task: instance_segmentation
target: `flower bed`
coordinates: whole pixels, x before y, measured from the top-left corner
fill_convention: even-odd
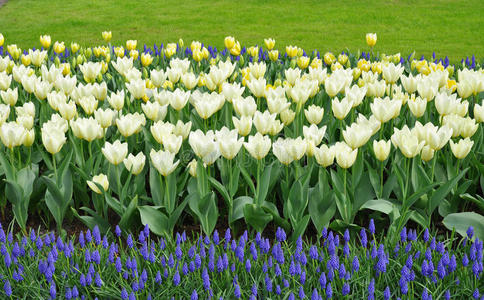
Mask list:
[[[111,32],[104,32],[106,44],[92,48],[82,48],[73,42],[68,49],[63,42],[51,43],[51,36],[41,36],[42,49],[21,50],[15,45],[4,45],[4,37],[0,37],[0,122],[2,191],[12,207],[15,221],[25,233],[28,216],[33,215],[55,222],[60,233],[66,215],[80,220],[92,229],[96,224],[103,233],[115,222],[125,231],[147,224],[156,235],[171,236],[176,225],[198,223],[205,234],[211,235],[220,217],[233,228],[248,226],[261,233],[268,224],[283,227],[295,238],[304,234],[309,226],[319,233],[325,226],[339,231],[362,224],[370,213],[387,219],[391,234],[399,233],[409,220],[423,227],[429,227],[433,219],[462,234],[471,224],[480,238],[484,238],[482,211],[484,207],[483,129],[484,111],[482,104],[484,81],[482,65],[474,58],[452,66],[447,59],[416,60],[413,56],[385,55],[376,53],[376,35],[367,35],[368,53],[319,54],[316,50],[310,54],[295,46],[286,46],[284,56],[275,49],[275,40],[267,39],[264,47],[242,47],[232,36],[225,39],[226,50],[220,51],[195,41],[185,48],[183,41],[139,50],[135,40],[126,41],[126,47],[110,45]]]
[[[52,233],[41,236],[31,231],[29,236],[14,236],[0,229],[0,250],[2,257],[0,268],[3,296],[20,299],[80,299],[170,299],[239,299],[323,299],[401,299],[413,298],[432,299],[460,299],[465,298],[482,299],[484,291],[483,268],[483,242],[473,236],[473,229],[469,228],[466,238],[460,240],[452,235],[449,239],[439,240],[429,234],[428,229],[420,233],[404,228],[394,242],[391,238],[375,239],[375,226],[372,219],[368,230],[364,229],[352,237],[347,229],[342,236],[325,229],[313,243],[303,242],[300,238],[294,243],[288,243],[284,230],[278,228],[273,242],[260,235],[250,236],[246,231],[237,239],[231,236],[230,228],[221,236],[216,230],[213,235],[190,238],[178,233],[175,240],[152,239],[147,225],[137,236],[123,234],[118,226],[110,236],[102,236],[98,227],[65,241]]]

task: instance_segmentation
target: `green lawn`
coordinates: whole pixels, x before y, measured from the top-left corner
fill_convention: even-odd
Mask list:
[[[39,34],[51,34],[53,41],[75,41],[85,45],[96,45],[102,43],[101,31],[110,29],[113,33],[113,43],[123,43],[127,39],[138,39],[139,44],[175,42],[181,37],[187,42],[195,39],[210,45],[222,46],[225,35],[233,35],[244,44],[263,44],[263,38],[272,37],[276,39],[276,47],[280,49],[289,44],[295,44],[307,50],[317,49],[321,51],[340,51],[348,48],[352,51],[367,50],[364,37],[367,32],[378,32],[377,52],[410,54],[414,49],[418,55],[431,55],[434,50],[438,56],[448,55],[453,62],[474,54],[481,59],[484,53],[484,0],[429,0],[425,1],[407,0],[314,1],[260,0],[229,1],[119,0],[9,0],[0,10],[0,30],[7,39],[6,43],[15,43],[22,47],[39,47]]]

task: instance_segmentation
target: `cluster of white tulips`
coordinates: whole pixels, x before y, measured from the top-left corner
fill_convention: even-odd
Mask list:
[[[76,44],[71,45],[72,55],[61,60],[58,55],[66,50],[47,46],[45,50],[31,50],[20,56],[12,45],[7,46],[10,54],[0,57],[0,138],[12,165],[21,168],[24,160],[15,158],[26,153],[21,147],[43,152],[36,135],[40,134],[42,144],[51,157],[54,167],[66,154],[56,157],[66,143],[73,142],[69,151],[75,151],[73,163],[83,166],[90,160],[86,182],[93,191],[99,194],[109,191],[112,178],[105,174],[106,161],[115,166],[122,164],[134,176],[142,174],[149,156],[149,164],[165,178],[181,168],[196,178],[199,161],[208,170],[213,166],[225,175],[222,165],[216,165],[217,160],[234,161],[244,150],[258,163],[268,165],[276,160],[288,169],[297,161],[297,169],[316,162],[320,168],[329,168],[335,164],[345,170],[353,166],[360,151],[366,151],[365,160],[387,161],[393,145],[406,158],[420,157],[423,162],[431,161],[437,152],[449,147],[456,159],[465,159],[476,142],[482,150],[482,127],[478,138],[479,124],[484,121],[482,94],[484,90],[484,70],[462,68],[415,60],[401,65],[399,56],[384,56],[375,61],[328,53],[321,59],[314,55],[304,56],[298,47],[286,47],[288,58],[280,58],[272,39],[267,42],[270,59],[260,59],[259,49],[248,48],[245,57],[229,37],[226,41],[228,54],[205,55],[206,48],[194,41],[190,46],[190,53],[171,45],[158,57],[148,50],[140,54],[131,40],[125,47],[82,49]],[[180,151],[191,152],[193,159],[179,161]],[[122,189],[121,184],[111,191],[119,195]]]

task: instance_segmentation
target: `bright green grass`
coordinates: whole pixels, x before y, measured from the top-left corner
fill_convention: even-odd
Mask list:
[[[415,50],[419,56],[423,54],[428,57],[434,50],[438,57],[449,56],[452,61],[458,61],[462,58],[474,54],[480,59],[484,54],[484,0],[429,0],[425,1],[371,0],[350,1],[340,0],[323,1],[251,0],[236,1],[152,0],[78,0],[74,1],[58,0],[11,0],[0,9],[0,29],[9,43],[15,43],[22,47],[39,47],[39,34],[50,34],[52,39],[67,42],[75,41],[85,45],[96,45],[102,43],[100,31],[109,30],[113,31],[113,44],[123,43],[127,39],[138,39],[139,45],[165,42],[176,42],[181,37],[186,43],[192,40],[198,40],[207,44],[222,47],[224,36],[233,35],[244,45],[262,44],[264,38],[271,37],[276,38],[276,48],[284,49],[285,45],[294,44],[308,51],[314,49],[337,52],[347,48],[351,51],[366,50],[365,36],[366,32],[378,32],[378,41],[375,51],[408,54]]]

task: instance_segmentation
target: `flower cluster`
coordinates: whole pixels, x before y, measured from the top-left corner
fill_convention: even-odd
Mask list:
[[[60,231],[65,214],[72,214],[91,227],[96,224],[106,231],[109,211],[118,215],[125,230],[139,212],[142,224],[149,224],[156,234],[170,235],[180,215],[188,210],[200,223],[206,235],[212,233],[220,211],[226,211],[229,224],[242,221],[260,232],[271,221],[289,229],[305,230],[310,218],[318,231],[329,225],[336,214],[345,225],[351,225],[360,209],[371,209],[387,214],[395,210],[401,211],[393,229],[400,230],[411,213],[420,225],[427,226],[438,205],[442,218],[462,210],[460,196],[476,203],[482,169],[472,162],[482,161],[484,71],[478,64],[455,66],[442,59],[420,60],[393,55],[372,55],[377,39],[376,33],[365,37],[372,50],[359,56],[348,53],[320,55],[317,51],[310,54],[295,46],[286,46],[284,55],[276,50],[274,39],[266,39],[263,46],[244,47],[233,37],[224,38],[225,49],[221,51],[195,41],[185,48],[183,41],[139,50],[136,39],[127,41],[125,46],[102,45],[94,48],[83,48],[73,42],[68,48],[61,42],[52,43],[50,36],[40,36],[42,48],[23,51],[13,44],[0,49],[0,137],[2,143],[0,158],[9,190],[5,195],[13,205],[16,222],[25,230],[29,201],[33,200],[51,213]],[[108,44],[113,34],[105,31],[102,36]],[[41,193],[40,199],[32,195],[34,184]],[[454,188],[460,182],[466,182],[460,189]],[[316,193],[327,189],[335,193]],[[451,229],[451,221],[443,222]]]
[[[152,239],[148,225],[135,236],[129,234],[125,237],[117,226],[112,236],[102,236],[98,227],[80,233],[79,238],[71,237],[65,240],[51,233],[43,235],[31,231],[29,236],[14,236],[0,228],[0,251],[2,259],[0,270],[4,297],[33,297],[45,299],[113,299],[189,298],[194,299],[258,299],[262,298],[291,299],[369,298],[397,299],[404,298],[443,299],[470,297],[483,300],[483,242],[473,236],[473,229],[469,228],[467,237],[460,241],[449,239],[441,241],[431,236],[427,229],[419,236],[415,230],[402,229],[396,243],[389,238],[379,241],[375,238],[374,223],[371,219],[369,229],[362,229],[352,237],[347,229],[343,235],[324,229],[315,241],[306,243],[300,237],[294,242],[286,241],[286,233],[279,227],[273,242],[258,234],[251,238],[246,230],[237,240],[228,228],[223,237],[216,231],[210,236],[187,238],[185,233],[176,235],[176,240]]]

